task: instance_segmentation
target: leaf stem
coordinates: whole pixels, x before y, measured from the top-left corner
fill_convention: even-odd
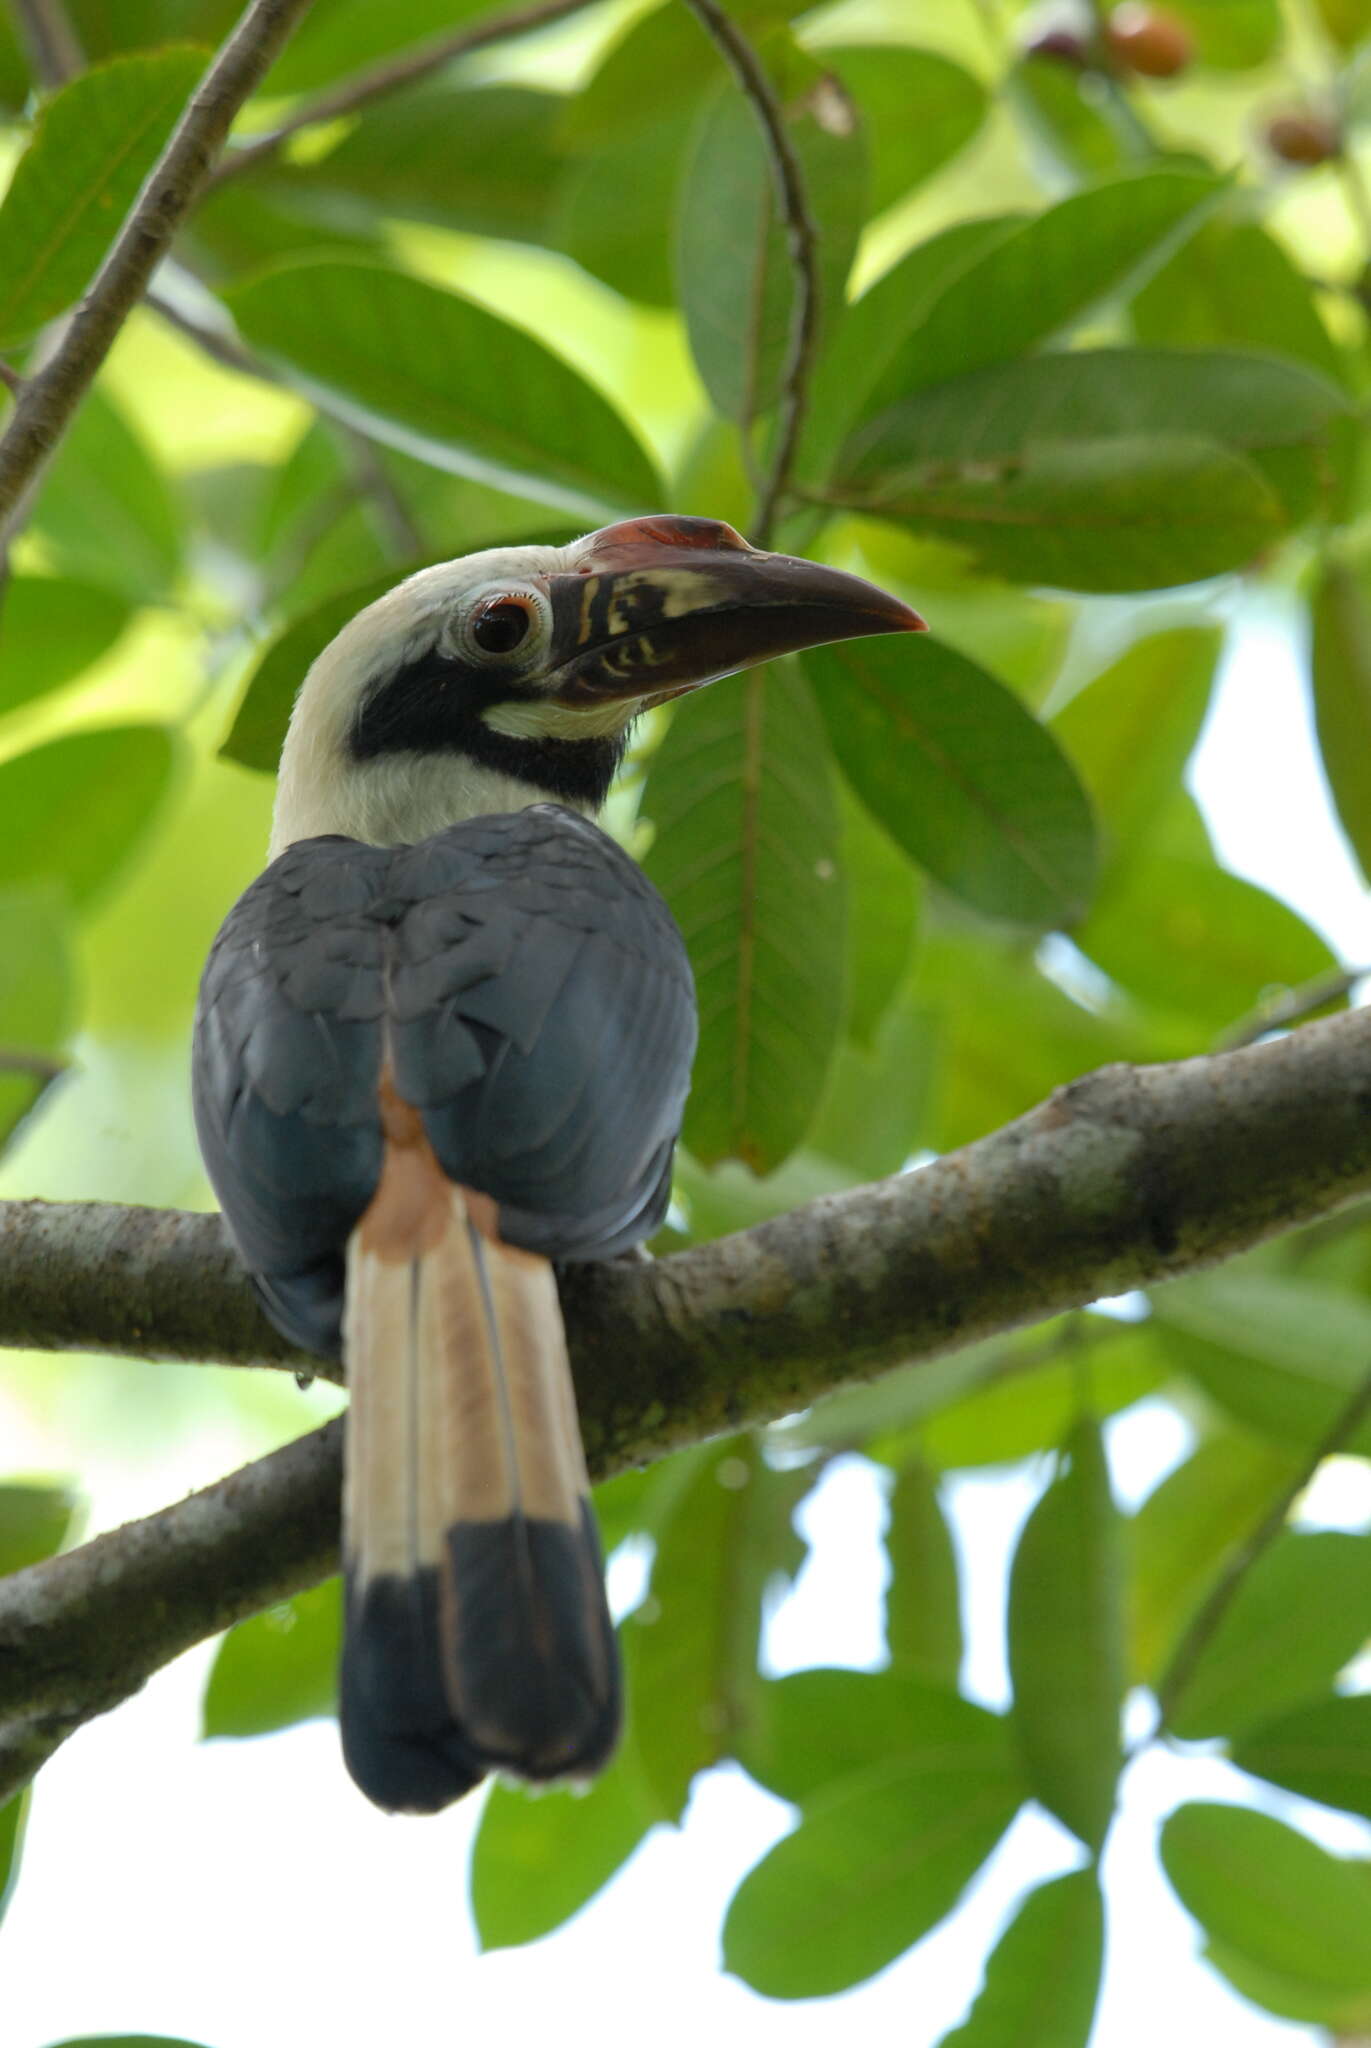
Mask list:
[[[212,163],[237,112],[261,80],[312,0],[253,0],[189,102],[166,147],[48,363],[27,383],[0,443],[0,521],[6,521],[52,453],[161,257],[207,181]]]
[[[817,228],[810,210],[803,171],[786,129],[784,112],[755,50],[715,0],[684,0],[725,59],[762,129],[786,234],[794,284],[786,364],[783,372],[779,423],[770,465],[761,485],[752,524],[752,539],[763,548],[769,544],[782,500],[786,496],[807,407],[808,389],[818,345],[820,302]]]

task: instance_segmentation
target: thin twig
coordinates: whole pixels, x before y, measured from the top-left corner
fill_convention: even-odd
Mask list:
[[[732,70],[761,127],[769,155],[778,202],[786,232],[794,282],[794,293],[775,447],[751,525],[752,537],[758,546],[768,546],[781,502],[788,490],[807,405],[808,386],[818,346],[820,309],[819,234],[810,210],[803,171],[786,129],[784,111],[754,49],[715,0],[685,0]]]
[[[327,91],[301,102],[276,129],[230,150],[208,180],[211,191],[277,155],[290,138],[308,128],[342,118],[417,83],[461,57],[496,42],[526,34],[584,10],[594,0],[538,0],[536,4],[497,15],[412,48],[359,73]]]
[[[265,361],[253,355],[232,335],[206,324],[160,293],[148,292],[147,304],[162,319],[195,344],[207,356],[222,368],[279,386],[283,381]]]
[[[1323,1437],[1303,1462],[1300,1469],[1227,1564],[1183,1634],[1156,1688],[1158,1712],[1157,1733],[1168,1726],[1203,1654],[1216,1635],[1246,1576],[1285,1528],[1290,1511],[1323,1462],[1346,1446],[1371,1411],[1371,1370]]]
[[[340,442],[357,486],[368,500],[375,514],[374,525],[393,559],[399,562],[416,561],[428,551],[426,540],[411,515],[409,509],[386,469],[374,444],[358,429],[342,421],[330,422]]]
[[[1215,1042],[1213,1049],[1216,1053],[1232,1051],[1254,1043],[1269,1032],[1299,1023],[1329,1003],[1350,995],[1361,982],[1371,977],[1371,967],[1364,969],[1333,970],[1312,978],[1257,1006],[1227,1029]]]
[[[309,8],[312,0],[253,0],[191,100],[50,361],[28,382],[0,444],[0,521],[4,521],[51,454],[129,314],[142,295],[154,269],[205,184],[214,159],[238,110],[262,79],[290,33]]]
[[[62,0],[13,0],[13,8],[32,73],[43,87],[54,90],[85,69],[84,53]]]
[[[0,357],[0,383],[17,397],[24,388],[26,380],[8,361]]]

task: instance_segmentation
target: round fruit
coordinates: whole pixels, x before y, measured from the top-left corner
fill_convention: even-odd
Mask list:
[[[1178,17],[1162,10],[1140,4],[1135,0],[1125,0],[1109,16],[1106,32],[1108,46],[1116,61],[1125,68],[1149,78],[1170,78],[1184,71],[1193,59],[1194,47],[1190,31]]]
[[[1292,165],[1313,166],[1325,163],[1339,154],[1341,139],[1337,126],[1328,116],[1307,108],[1296,108],[1272,115],[1265,124],[1264,137],[1266,145],[1277,158]]]

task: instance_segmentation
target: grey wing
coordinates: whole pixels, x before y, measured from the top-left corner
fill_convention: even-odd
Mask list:
[[[506,817],[473,821],[414,850],[414,859],[442,860],[450,841],[479,863],[480,887],[416,888],[417,905],[400,930],[392,994],[396,1081],[401,1094],[421,1108],[427,1131],[445,1173],[496,1198],[506,1239],[558,1260],[611,1256],[646,1237],[660,1222],[669,1198],[672,1154],[688,1088],[696,1036],[694,991],[684,947],[666,906],[635,864],[598,829],[559,807],[539,805]],[[480,1075],[454,1071],[452,1060],[474,1042],[484,1059]]]
[[[324,1354],[339,1350],[344,1247],[380,1176],[381,1140],[376,1106],[382,1042],[384,934],[367,911],[385,877],[372,852],[349,841],[319,840],[292,849],[259,878],[232,909],[212,948],[201,984],[193,1048],[193,1103],[202,1155],[232,1236],[274,1321],[297,1343]]]

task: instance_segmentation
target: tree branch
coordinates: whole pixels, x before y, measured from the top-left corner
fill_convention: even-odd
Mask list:
[[[0,525],[39,474],[176,231],[206,183],[213,160],[237,112],[265,73],[312,0],[254,0],[195,92],[89,290],[74,313],[51,359],[25,384],[0,445]]]
[[[62,0],[13,0],[14,12],[31,73],[40,85],[48,89],[56,89],[84,69],[85,62],[81,46]]]
[[[786,129],[785,114],[755,50],[716,0],[685,0],[732,70],[761,127],[770,159],[779,207],[786,230],[794,282],[794,293],[776,442],[769,470],[762,484],[750,531],[756,545],[768,547],[782,499],[788,487],[806,411],[809,380],[818,344],[820,301],[817,228],[810,212],[804,174]]]
[[[919,1171],[821,1200],[737,1235],[656,1261],[574,1267],[562,1274],[562,1293],[590,1467],[597,1478],[713,1433],[790,1414],[837,1386],[1220,1260],[1371,1192],[1371,1010],[1363,1008],[1240,1051],[1150,1067],[1109,1066],[1068,1085],[1014,1124]],[[17,1575],[0,1588],[0,1724],[14,1723],[16,1769],[73,1725],[135,1689],[154,1667],[198,1638],[326,1574],[336,1559],[340,1458],[338,1430],[333,1424],[162,1513]],[[39,1202],[0,1204],[0,1341],[28,1347],[102,1349],[155,1358],[308,1366],[265,1322],[214,1216]]]
[[[584,10],[593,0],[538,0],[535,4],[491,17],[422,44],[360,72],[331,89],[301,103],[275,130],[231,150],[214,170],[208,186],[212,190],[273,158],[292,137],[308,128],[356,113],[369,105],[417,83],[461,57],[496,42],[518,37]]]

